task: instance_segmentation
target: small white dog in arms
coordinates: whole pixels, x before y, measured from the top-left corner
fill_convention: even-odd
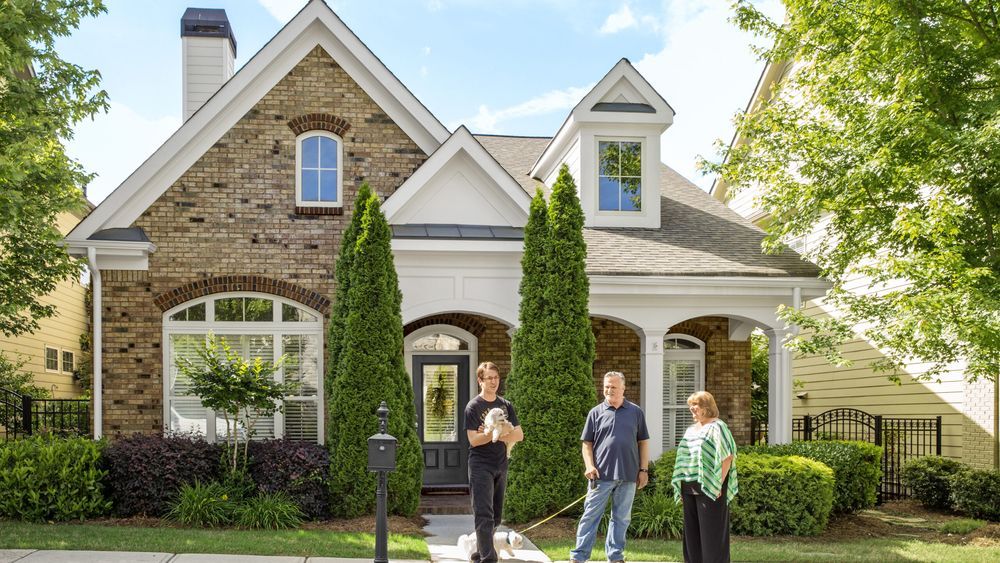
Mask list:
[[[514,550],[523,548],[523,536],[514,531],[504,532],[499,531],[495,533],[493,538],[494,548],[499,556],[504,553],[513,558],[515,554]],[[472,561],[473,554],[477,552],[478,548],[476,534],[471,533],[460,536],[458,542],[458,546],[468,561]]]
[[[513,430],[513,426],[507,419],[506,415],[502,409],[498,408],[494,408],[487,412],[483,425],[484,428],[483,432],[491,435],[492,442],[497,442],[500,438]],[[506,443],[507,453],[507,457],[510,457],[514,443]]]

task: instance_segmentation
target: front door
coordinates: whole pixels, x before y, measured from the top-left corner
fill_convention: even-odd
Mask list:
[[[418,432],[422,445],[424,468],[423,485],[430,486],[463,485],[468,484],[467,465],[468,440],[464,427],[464,409],[469,400],[469,359],[465,356],[414,356],[413,377],[418,423]]]

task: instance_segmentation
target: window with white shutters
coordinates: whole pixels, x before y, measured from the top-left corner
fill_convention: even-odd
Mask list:
[[[664,451],[676,448],[686,429],[693,422],[686,401],[691,394],[704,388],[704,347],[699,341],[682,335],[668,334],[664,340],[664,361],[662,387],[663,422],[662,431],[662,446]]]
[[[296,389],[284,399],[282,412],[254,419],[253,439],[281,438],[317,442],[322,442],[322,315],[289,300],[269,295],[242,293],[229,293],[210,296],[171,310],[163,317],[168,346],[165,356],[167,379],[164,393],[166,430],[198,433],[211,440],[221,440],[226,434],[226,422],[221,413],[214,413],[202,406],[199,397],[186,394],[191,385],[176,367],[182,359],[198,362],[197,350],[205,345],[208,333],[212,333],[248,361],[257,358],[270,364],[283,355],[285,359],[276,376],[279,380],[297,383]],[[236,428],[241,439],[246,439],[247,429],[241,425]]]

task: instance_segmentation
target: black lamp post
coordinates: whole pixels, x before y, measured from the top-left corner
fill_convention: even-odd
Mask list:
[[[387,518],[387,473],[395,470],[396,451],[397,439],[387,433],[387,420],[389,412],[385,401],[382,401],[377,413],[379,420],[379,433],[372,436],[368,439],[368,470],[377,473],[378,480],[376,494],[377,505],[376,512],[376,541],[374,563],[388,563],[387,548],[388,525]]]

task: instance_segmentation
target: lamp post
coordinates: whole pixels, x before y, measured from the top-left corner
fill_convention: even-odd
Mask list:
[[[387,422],[389,411],[384,400],[377,411],[379,420],[379,432],[368,439],[368,470],[377,473],[376,507],[376,538],[374,563],[388,563],[387,548],[388,525],[387,518],[387,473],[395,470],[396,447],[397,439],[387,433]]]

